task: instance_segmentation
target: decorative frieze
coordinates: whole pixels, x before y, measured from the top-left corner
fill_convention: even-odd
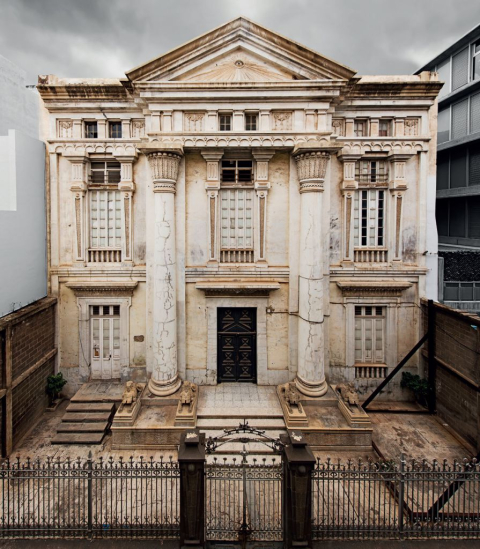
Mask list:
[[[332,122],[332,129],[334,134],[338,136],[345,136],[345,123],[344,119],[333,119]]]
[[[406,119],[405,121],[404,128],[404,132],[405,136],[417,136],[419,132],[419,120],[418,118],[415,118],[411,119]]]
[[[273,121],[273,131],[292,131],[292,112],[288,111],[275,111],[272,113]]]
[[[375,280],[374,282],[370,281],[353,281],[337,282],[337,285],[340,289],[345,297],[400,297],[404,291],[412,286],[411,282],[397,281],[389,281]]]
[[[59,138],[63,138],[68,139],[73,137],[73,124],[72,120],[59,120],[58,123],[58,131],[57,133]]]
[[[133,120],[132,123],[132,128],[131,135],[132,133],[132,138],[136,138],[136,139],[144,137],[145,133],[145,122],[142,118],[142,120]]]
[[[186,112],[184,115],[184,131],[189,132],[200,132],[204,131],[204,124],[205,114],[197,112]]]

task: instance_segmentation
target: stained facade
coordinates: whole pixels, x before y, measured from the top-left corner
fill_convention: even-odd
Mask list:
[[[59,365],[72,391],[87,379],[148,379],[151,393],[166,396],[178,390],[182,379],[208,385],[231,381],[276,385],[295,379],[301,394],[314,397],[323,395],[329,382],[356,380],[360,390],[378,383],[419,339],[420,297],[436,298],[435,162],[436,130],[436,96],[441,86],[433,73],[399,77],[357,76],[355,71],[241,17],[126,73],[126,79],[65,80],[52,75],[40,77],[38,88],[44,102],[43,130],[48,147],[50,292],[58,298]]]

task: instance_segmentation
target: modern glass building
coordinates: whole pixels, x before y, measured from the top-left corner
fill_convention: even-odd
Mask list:
[[[439,80],[446,82],[438,97],[437,187],[436,216],[439,239],[440,273],[439,295],[441,300],[456,308],[480,312],[480,24],[416,72],[427,70],[439,72]]]

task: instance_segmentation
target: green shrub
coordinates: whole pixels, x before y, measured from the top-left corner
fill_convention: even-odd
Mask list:
[[[401,383],[401,387],[411,389],[414,393],[416,399],[420,404],[426,405],[428,401],[432,389],[427,379],[422,378],[418,375],[413,374],[409,372],[403,372],[402,377]]]
[[[50,403],[51,404],[58,398],[61,391],[68,381],[63,377],[63,375],[60,371],[59,373],[48,376],[47,380],[47,384],[46,391],[49,397]]]

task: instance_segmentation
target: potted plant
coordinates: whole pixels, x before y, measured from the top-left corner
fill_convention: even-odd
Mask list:
[[[428,406],[428,402],[432,389],[427,379],[422,378],[418,375],[413,374],[409,372],[403,372],[402,376],[401,385],[402,388],[407,388],[412,390],[418,403],[426,408]]]
[[[60,372],[57,374],[53,374],[47,377],[47,384],[46,391],[48,395],[49,399],[49,409],[54,411],[63,400],[60,396],[61,391],[68,381],[62,376],[64,375]]]

